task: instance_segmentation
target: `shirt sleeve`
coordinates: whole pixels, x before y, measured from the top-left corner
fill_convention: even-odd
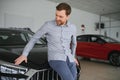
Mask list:
[[[45,23],[33,36],[33,38],[32,36],[29,42],[28,42],[23,51],[22,55],[27,56],[28,56],[29,53],[34,46],[37,41],[42,37],[42,35],[46,34],[48,30],[47,28],[47,26],[48,28],[47,23]]]
[[[71,51],[74,57],[75,57],[76,51],[77,42],[76,39],[76,26],[74,26],[74,27],[73,31],[74,29],[73,34],[71,44]]]

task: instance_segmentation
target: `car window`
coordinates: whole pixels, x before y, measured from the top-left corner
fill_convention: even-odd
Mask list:
[[[77,41],[86,42],[88,42],[88,37],[84,36],[78,36],[77,39]]]
[[[46,44],[46,42],[40,38],[36,43],[37,44]],[[28,37],[28,41],[32,38],[33,34],[27,33]]]
[[[30,40],[34,33],[33,32],[25,31],[6,31],[8,30],[4,31],[5,30],[1,31],[0,32],[0,45],[14,44],[27,44],[29,40]],[[46,44],[46,43],[43,39],[39,39],[36,43],[37,44]]]
[[[0,44],[25,44],[26,43],[26,39],[23,33],[19,32],[9,31],[0,31]]]
[[[101,36],[99,37],[107,42],[118,43],[120,42],[112,38],[105,36]]]
[[[32,38],[33,34],[31,34],[27,33],[28,39],[28,41]]]
[[[101,43],[102,44],[106,42],[102,39],[98,37],[94,36],[91,37],[91,42]]]
[[[97,42],[97,37],[92,36],[91,38],[91,42]]]
[[[27,41],[24,34],[21,33],[20,35],[22,39],[26,42],[27,42]]]

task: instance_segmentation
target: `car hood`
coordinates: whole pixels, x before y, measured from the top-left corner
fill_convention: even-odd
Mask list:
[[[21,62],[21,65],[26,67],[31,68],[38,69],[45,68],[49,67],[47,57],[47,47],[48,46],[44,45],[40,46],[42,45],[38,46],[40,45],[35,45],[35,46],[30,52],[28,56],[28,63],[23,62],[22,64]],[[11,62],[9,63],[14,63],[14,60],[21,55],[22,52],[25,46],[23,45],[12,45],[10,46],[1,46],[0,49],[0,59],[4,61]]]

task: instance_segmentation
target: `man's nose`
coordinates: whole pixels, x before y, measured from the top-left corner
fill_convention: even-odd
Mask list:
[[[57,17],[56,16],[56,20],[59,20],[61,18]]]

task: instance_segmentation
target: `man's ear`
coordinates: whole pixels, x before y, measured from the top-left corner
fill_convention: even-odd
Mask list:
[[[70,15],[67,15],[67,21],[69,19]]]

